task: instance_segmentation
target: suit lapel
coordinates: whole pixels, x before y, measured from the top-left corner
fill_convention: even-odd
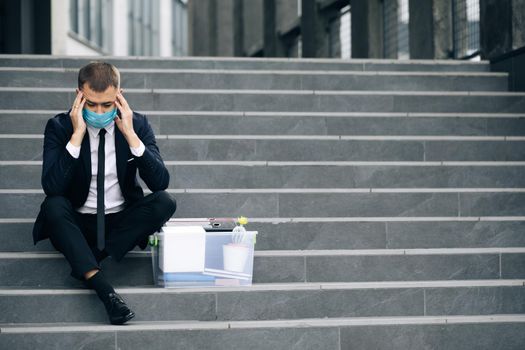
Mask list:
[[[91,166],[91,158],[90,141],[89,134],[90,133],[86,132],[83,139],[81,146],[80,155],[84,169],[82,173],[85,175],[84,182],[84,188],[89,189],[90,184],[92,175]]]
[[[119,183],[122,189],[124,182],[125,174],[127,166],[127,160],[130,155],[130,151],[126,140],[116,125],[115,126],[114,132],[115,136],[115,150],[117,170],[117,175]]]

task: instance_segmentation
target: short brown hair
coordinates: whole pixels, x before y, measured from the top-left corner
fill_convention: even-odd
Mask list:
[[[88,64],[80,69],[78,76],[78,88],[81,89],[86,82],[94,92],[104,92],[108,87],[112,86],[118,89],[120,86],[120,74],[118,70],[114,65],[104,62],[96,61]]]

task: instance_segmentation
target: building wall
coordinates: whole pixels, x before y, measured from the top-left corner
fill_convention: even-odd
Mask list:
[[[525,0],[512,0],[512,21],[513,25],[512,34],[513,42],[512,46],[514,50],[525,46]]]
[[[107,10],[110,15],[109,26],[110,24],[110,32],[107,38],[109,42],[107,50],[103,50],[71,30],[71,2],[68,0],[51,0],[51,53],[54,55],[69,55],[92,56],[101,55],[124,56],[129,55],[129,42],[130,38],[129,25],[130,0],[113,0],[106,2],[111,7]],[[158,38],[159,48],[158,56],[168,57],[173,55],[173,30],[172,21],[173,13],[172,0],[158,0],[158,13],[156,17],[158,18],[159,34]],[[146,2],[150,4],[153,2]]]
[[[0,0],[0,53],[13,54],[51,54],[51,0]]]
[[[300,10],[299,1],[295,0],[276,0],[276,28],[278,35],[278,41],[276,49],[277,53],[275,54],[278,56],[285,57],[290,56],[297,57],[298,53],[291,49],[296,40],[292,41],[293,37],[285,37],[284,34],[288,33],[292,29],[300,26],[299,16]]]
[[[233,12],[234,0],[220,0],[220,6],[217,6],[217,29],[216,33],[217,37],[217,56],[234,56],[234,21]]]
[[[211,29],[213,25],[210,20],[210,6],[213,4],[210,2],[216,0],[193,0],[188,2],[188,10],[189,22],[188,20],[189,41],[188,45],[190,55],[195,56],[214,56],[215,52],[210,49],[213,31]]]
[[[250,56],[262,48],[263,44],[263,0],[244,0],[243,3],[244,27],[244,51],[246,55]]]
[[[296,0],[276,0],[276,23],[277,31],[283,32],[289,29],[293,24],[297,22],[298,18],[298,14],[301,10],[298,8],[299,2]]]
[[[159,27],[160,31],[159,35],[160,45],[160,50],[159,55],[162,57],[167,57],[172,56],[173,52],[173,48],[172,41],[173,37],[172,22],[171,24],[173,12],[172,4],[172,0],[160,0],[159,4],[160,12],[160,17],[159,15],[160,23]]]
[[[99,55],[102,53],[87,45],[87,43],[83,43],[78,39],[71,36],[70,30],[71,26],[70,17],[70,2],[67,0],[53,0],[51,3],[52,28],[51,32],[52,38],[51,42],[52,44],[52,55],[77,55],[94,56]]]
[[[241,0],[243,9],[243,26],[242,55],[251,56],[263,54],[264,38],[270,37],[267,30],[272,22],[264,19],[264,1],[275,2],[275,51],[272,56],[286,56],[293,52],[302,52],[302,56],[319,57],[328,57],[334,54],[330,48],[333,47],[333,35],[329,37],[327,29],[334,22],[330,7],[350,4],[351,8],[352,58],[385,58],[384,0],[315,0],[317,15],[307,14],[313,19],[307,22],[301,19],[301,2],[311,4],[313,0]],[[453,8],[451,0],[410,0],[408,4],[409,14],[403,15],[409,18],[409,30],[407,42],[410,46],[410,58],[433,59],[447,59],[455,56],[462,57],[477,51],[469,48],[467,53],[454,53]],[[485,28],[480,31],[481,37],[479,47],[481,51],[489,53],[487,57],[525,46],[525,0],[480,0],[481,16],[486,15]],[[199,13],[210,9],[207,4],[213,1],[219,1],[222,6],[206,16],[193,12],[194,22],[200,24],[192,29],[205,28],[211,17],[217,27],[217,52],[210,51],[208,31],[202,30],[191,37],[195,49],[189,52],[200,55],[232,55],[235,35],[232,4],[235,0],[189,0],[190,3],[199,4]],[[301,22],[314,24],[316,29],[300,30]],[[296,30],[292,36],[295,41],[282,35],[295,26]],[[314,47],[304,39],[304,32],[316,41]],[[472,23],[465,23],[465,31],[472,30]],[[297,36],[300,32],[302,43],[297,41]],[[389,6],[395,10],[398,6]],[[484,22],[483,17],[478,20]],[[461,15],[456,13],[456,18]]]

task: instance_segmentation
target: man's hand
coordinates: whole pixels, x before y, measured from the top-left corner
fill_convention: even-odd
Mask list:
[[[115,123],[126,139],[130,147],[137,148],[140,144],[140,140],[136,134],[133,128],[133,113],[126,100],[120,92],[117,95],[117,99],[115,102],[120,112],[120,117],[117,116],[115,119]]]
[[[83,108],[86,100],[83,96],[82,91],[78,91],[75,100],[71,109],[70,116],[73,128],[73,134],[69,142],[78,148],[81,144],[86,131],[86,124],[83,118],[82,113]]]

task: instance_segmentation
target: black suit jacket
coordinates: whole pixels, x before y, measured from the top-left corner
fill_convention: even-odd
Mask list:
[[[88,131],[84,136],[81,147],[79,158],[73,158],[67,150],[66,146],[72,136],[73,130],[69,112],[57,115],[48,121],[45,129],[44,140],[42,179],[42,186],[46,196],[63,196],[70,200],[74,208],[80,208],[85,202],[88,195],[91,178],[91,166],[90,145]],[[119,184],[127,205],[143,197],[143,191],[137,180],[137,172],[152,192],[164,190],[169,186],[169,174],[164,164],[157,147],[154,134],[145,116],[135,112],[133,112],[133,127],[137,135],[145,146],[144,154],[140,157],[133,156],[126,140],[115,124],[115,145],[117,173]],[[33,237],[35,245],[38,241],[49,237],[44,224],[43,214],[40,210],[33,228]]]

